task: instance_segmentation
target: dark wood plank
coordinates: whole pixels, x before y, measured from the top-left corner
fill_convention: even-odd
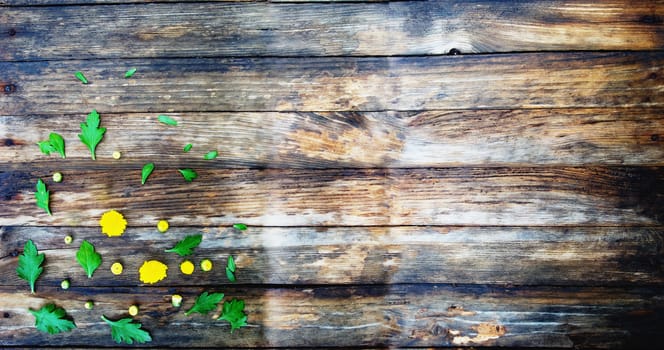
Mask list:
[[[0,172],[0,225],[38,225],[95,226],[103,212],[110,209],[122,209],[131,226],[154,226],[159,217],[171,218],[173,225],[226,225],[241,221],[254,225],[279,226],[392,225],[609,225],[654,225],[663,223],[664,169],[619,167],[603,168],[460,168],[412,169],[240,170],[199,169],[199,178],[187,184],[175,168],[188,166],[155,160],[156,168],[145,186],[140,185],[140,166],[132,171],[114,171],[74,170],[62,172],[66,180],[56,185],[50,178],[53,169],[38,169],[26,163],[20,169]],[[52,192],[51,199],[53,216],[49,216],[35,205],[34,188],[38,178],[43,178]]]
[[[278,4],[262,2],[137,4],[112,6],[32,7],[11,8],[3,10],[0,31],[0,58],[4,60],[31,60],[79,58],[241,56],[318,56],[415,55],[446,54],[455,49],[462,53],[587,50],[658,50],[664,47],[664,1],[628,1],[624,0],[568,2],[556,1],[501,2],[484,0],[480,1],[407,1],[391,3],[331,4]],[[8,0],[10,4],[31,3]]]
[[[103,114],[101,123],[108,129],[104,141],[98,146],[95,167],[110,169],[134,169],[157,159],[179,164],[187,163],[198,168],[268,167],[273,168],[311,168],[428,167],[480,165],[484,166],[537,164],[542,165],[664,165],[664,121],[662,109],[632,109],[565,109],[503,110],[400,112],[280,113],[202,113],[170,114],[180,122],[176,129],[157,123],[155,114]],[[84,115],[44,115],[40,116],[0,116],[0,163],[15,167],[25,162],[61,169],[81,169],[91,165],[89,151],[77,138]],[[66,140],[67,160],[41,154],[36,144],[54,131],[60,133]],[[218,150],[221,156],[213,162],[203,160],[202,155],[211,150]],[[121,161],[113,160],[110,155],[117,150],[125,155]],[[182,153],[182,146],[192,142],[195,146],[190,153]]]
[[[95,107],[100,113],[124,112],[265,111],[307,111],[471,109],[502,109],[566,107],[660,107],[664,105],[663,80],[664,52],[584,53],[552,53],[503,55],[369,58],[278,58],[111,60],[0,63],[0,84],[3,88],[0,100],[4,115],[28,115],[44,113],[84,114]],[[72,74],[80,70],[86,74],[92,84],[82,85]],[[124,79],[124,73],[130,66],[138,69],[134,79]]]
[[[145,260],[157,259],[169,265],[168,278],[158,285],[228,285],[225,270],[227,256],[233,255],[237,265],[237,282],[245,284],[377,284],[432,283],[595,286],[648,285],[664,284],[661,247],[664,242],[663,227],[641,228],[607,228],[431,227],[331,227],[251,228],[244,232],[222,227],[194,227],[172,228],[165,234],[158,233],[155,228],[129,228],[122,238],[107,238],[96,228],[68,227],[0,227],[0,286],[13,286],[20,291],[28,289],[27,283],[16,276],[17,256],[29,238],[46,254],[45,272],[36,285],[38,289],[58,286],[65,277],[76,287],[133,286],[140,284],[138,270]],[[192,276],[180,274],[179,264],[185,259],[164,251],[186,236],[195,233],[203,233],[203,241],[190,260],[198,266]],[[76,251],[84,239],[93,243],[104,260],[92,279],[88,279],[83,270],[75,261]],[[200,259],[211,259],[215,265],[211,272],[204,272],[198,267]],[[126,270],[119,276],[111,275],[110,266],[117,261],[121,261]],[[73,235],[75,242],[67,246],[63,240],[66,235]]]
[[[479,286],[407,285],[379,286],[358,287],[254,288],[196,288],[184,287],[162,288],[73,288],[68,291],[49,289],[35,295],[17,293],[4,287],[0,287],[0,297],[4,302],[0,310],[5,316],[0,328],[0,345],[10,346],[19,345],[113,346],[109,328],[99,319],[102,314],[112,317],[124,317],[128,306],[135,302],[143,310],[136,318],[153,336],[152,346],[164,347],[176,344],[181,347],[314,346],[399,346],[403,347],[434,346],[545,346],[576,348],[615,348],[649,344],[660,335],[664,306],[658,289],[590,288],[504,288]],[[177,292],[185,297],[183,308],[189,308],[195,295],[204,290],[225,292],[228,298],[245,298],[249,326],[229,334],[229,326],[201,315],[186,317],[183,311],[170,307],[170,294]],[[25,310],[39,307],[49,302],[54,302],[68,311],[80,327],[72,332],[53,336],[38,332],[33,325],[35,319]],[[93,311],[83,309],[84,301],[93,299],[97,305]]]

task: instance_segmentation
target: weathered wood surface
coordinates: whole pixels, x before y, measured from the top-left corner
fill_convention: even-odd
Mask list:
[[[200,169],[196,180],[187,184],[173,165],[156,161],[155,170],[145,185],[140,184],[141,170],[138,166],[134,171],[74,170],[62,172],[66,180],[55,184],[50,178],[53,170],[30,167],[0,173],[0,225],[97,226],[97,221],[104,211],[114,209],[124,210],[131,226],[153,226],[160,217],[169,218],[174,225],[226,225],[238,222],[264,226],[410,225],[655,225],[663,223],[664,168],[591,168],[449,168],[427,169],[332,169],[310,170],[271,169],[261,170],[239,169]],[[34,189],[37,178],[43,178],[51,191],[51,217],[35,205]]]
[[[28,284],[15,275],[17,257],[27,239],[31,239],[46,255],[45,272],[37,284],[37,290],[59,286],[61,280],[68,278],[75,287],[126,286],[139,286],[138,269],[145,260],[157,259],[169,265],[168,278],[158,285],[171,286],[185,285],[208,286],[228,285],[224,269],[228,255],[233,255],[238,267],[237,282],[244,284],[292,285],[436,283],[595,286],[656,286],[664,283],[664,261],[663,257],[664,231],[662,227],[640,228],[606,227],[583,228],[467,227],[301,227],[275,228],[253,227],[244,232],[228,227],[176,227],[161,235],[155,228],[129,228],[122,238],[108,238],[97,228],[67,227],[5,227],[0,228],[0,285],[25,290]],[[211,259],[215,267],[211,272],[202,272],[198,267],[192,276],[180,274],[179,265],[184,259],[175,254],[163,252],[187,235],[202,232],[204,240],[190,259],[198,266],[200,259]],[[76,252],[82,240],[92,242],[103,257],[103,264],[89,280],[76,261]],[[111,275],[110,265],[120,260],[126,269],[122,276]],[[66,235],[73,235],[75,242],[67,246],[63,240]]]
[[[664,52],[598,53],[542,53],[464,56],[334,58],[255,58],[108,60],[29,62],[0,62],[0,80],[4,93],[0,94],[3,115],[28,115],[46,113],[81,114],[95,108],[101,113],[126,112],[152,113],[157,112],[236,111],[343,111],[354,110],[373,111],[392,110],[553,108],[578,107],[664,107]],[[81,84],[72,74],[80,70],[86,74],[91,84]],[[132,67],[138,68],[135,78],[125,80],[124,71]]]
[[[561,109],[389,112],[347,112],[325,113],[275,112],[256,113],[246,112],[170,114],[180,122],[176,129],[156,122],[159,112],[148,114],[102,114],[102,125],[107,128],[106,139],[97,147],[98,160],[90,163],[89,151],[77,138],[85,114],[73,115],[0,116],[0,162],[6,167],[19,166],[24,163],[39,163],[50,168],[77,169],[89,167],[134,169],[155,160],[204,168],[266,167],[271,168],[310,168],[433,167],[467,165],[664,165],[664,109]],[[58,132],[66,139],[67,160],[41,154],[36,143],[48,139],[49,132]],[[213,162],[203,160],[202,155],[211,150],[218,150],[221,156]],[[120,162],[109,157],[117,149],[125,155]],[[187,143],[195,145],[191,153],[180,152]]]
[[[318,56],[417,55],[446,54],[455,49],[462,53],[575,50],[658,50],[664,47],[664,1],[628,1],[624,0],[567,2],[553,1],[502,2],[486,1],[408,1],[387,3],[283,4],[247,2],[233,3],[184,3],[101,6],[86,7],[83,15],[79,7],[25,7],[4,9],[0,15],[0,60],[40,60],[51,59],[240,56]],[[9,4],[28,4],[35,1],[7,0]],[[46,2],[63,3],[58,0]]]
[[[324,346],[331,343],[340,346],[478,346],[609,347],[644,345],[660,335],[664,303],[660,294],[651,290],[620,288],[506,288],[479,286],[411,285],[384,285],[380,286],[325,286],[298,288],[243,287],[223,288],[174,287],[168,288],[72,288],[67,291],[50,288],[33,295],[4,287],[0,288],[0,298],[9,301],[2,307],[4,327],[0,328],[0,345],[19,345],[114,346],[108,327],[99,319],[102,314],[114,318],[126,316],[126,308],[133,303],[140,305],[142,311],[136,318],[153,336],[152,346],[206,347],[227,346],[235,347],[258,346]],[[183,311],[171,307],[169,298],[172,293],[181,293],[185,298],[183,309],[190,307],[194,296],[203,290],[224,292],[228,298],[245,297],[249,326],[230,334],[227,324],[196,314],[188,318]],[[24,310],[38,307],[51,301],[69,311],[79,328],[69,333],[49,337],[35,330],[33,318]],[[92,295],[97,305],[93,311],[83,309],[83,305]]]

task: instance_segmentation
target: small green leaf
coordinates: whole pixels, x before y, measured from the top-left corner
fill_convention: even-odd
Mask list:
[[[183,153],[184,152],[186,153],[190,151],[193,146],[190,142],[189,144],[185,145],[183,149]]]
[[[239,329],[240,327],[247,326],[247,316],[244,312],[245,303],[244,300],[233,299],[229,302],[224,302],[223,307],[222,314],[217,320],[225,320],[229,322],[231,326],[231,334],[235,329]]]
[[[139,344],[152,341],[150,334],[142,328],[142,323],[134,323],[131,318],[124,318],[117,321],[111,321],[103,315],[101,317],[111,328],[111,335],[114,341],[119,344],[123,342],[130,345],[135,342]]]
[[[18,264],[16,271],[19,277],[29,282],[31,293],[35,293],[35,283],[43,271],[43,267],[40,267],[46,256],[42,253],[38,253],[37,247],[35,245],[32,240],[28,240],[24,246],[23,254],[19,255]]]
[[[85,240],[83,240],[79,249],[76,255],[77,260],[86,272],[88,278],[92,278],[94,271],[101,265],[102,259],[100,254],[95,251],[95,248],[92,244]]]
[[[205,154],[204,157],[205,160],[210,160],[214,159],[218,156],[218,152],[215,150],[213,151],[211,151]]]
[[[195,179],[196,179],[198,175],[197,174],[193,169],[178,169],[178,170],[182,175],[187,182],[191,182]]]
[[[49,156],[51,152],[58,152],[62,158],[66,158],[65,153],[65,145],[64,140],[60,134],[54,133],[50,133],[49,140],[37,142],[41,152]]]
[[[126,72],[124,76],[125,78],[129,78],[133,76],[137,70],[136,68],[132,68],[130,69]]]
[[[96,110],[92,110],[92,112],[88,115],[85,123],[81,123],[80,125],[82,132],[81,134],[78,134],[79,139],[89,148],[93,160],[96,160],[95,150],[98,144],[102,139],[105,133],[106,128],[100,128],[100,117]]]
[[[235,272],[236,271],[236,267],[233,256],[231,255],[229,255],[227,262],[227,268],[230,269],[231,272]]]
[[[239,223],[237,223],[233,225],[234,228],[238,230],[243,231],[247,229],[247,226],[245,224]]]
[[[53,304],[48,304],[37,310],[30,309],[28,310],[35,318],[35,325],[38,330],[52,334],[71,331],[77,327],[74,322],[66,318],[67,316],[66,311],[62,308],[57,307]]]
[[[150,174],[153,172],[154,168],[154,163],[148,163],[143,166],[141,176],[141,182],[142,186],[146,181]]]
[[[202,292],[197,298],[192,308],[185,312],[185,315],[189,315],[196,312],[204,315],[210,312],[215,310],[219,302],[223,299],[224,295],[223,293],[214,293],[208,294],[208,292]]]
[[[88,80],[87,79],[82,72],[78,71],[75,72],[75,77],[79,80],[84,84],[88,84]]]
[[[236,282],[236,279],[233,271],[231,271],[227,266],[226,269],[226,275],[229,281],[232,282]]]
[[[172,252],[176,253],[181,256],[187,256],[192,254],[194,248],[198,247],[202,240],[202,234],[198,234],[196,235],[191,235],[187,236],[182,240],[181,240],[172,248],[164,251],[167,252]]]
[[[166,115],[159,115],[158,117],[158,121],[165,124],[172,126],[177,126],[178,124],[178,122],[172,118]]]
[[[41,141],[36,144],[39,146],[41,152],[47,155],[50,155],[51,152],[55,152],[55,150],[51,144],[49,140],[45,140],[47,141]]]
[[[47,215],[52,215],[49,206],[50,195],[50,191],[47,191],[45,183],[39,178],[36,187],[36,191],[35,195],[37,204],[38,207],[43,209],[49,214]]]

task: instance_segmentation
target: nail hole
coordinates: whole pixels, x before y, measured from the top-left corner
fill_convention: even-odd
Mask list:
[[[9,37],[10,36],[15,36],[17,32],[16,31],[14,28],[12,28],[8,30]]]
[[[651,136],[651,140],[656,142],[657,141],[661,140],[660,139],[660,136],[658,134],[654,134],[652,135]]]
[[[15,257],[19,255],[21,253],[16,249],[15,249],[11,251],[10,254],[11,257]]]
[[[10,138],[6,138],[4,141],[4,145],[9,147],[10,146],[14,146],[15,144],[15,142]]]
[[[6,94],[10,94],[16,91],[16,86],[13,84],[6,84],[3,89],[4,93]]]
[[[11,316],[12,315],[8,312],[4,312],[3,317],[6,318],[10,318]]]
[[[449,50],[448,55],[460,55],[461,53],[461,51],[455,48],[453,48]]]

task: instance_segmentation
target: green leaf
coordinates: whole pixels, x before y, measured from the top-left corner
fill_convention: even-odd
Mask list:
[[[204,315],[216,309],[218,303],[223,299],[224,295],[223,293],[214,293],[208,294],[208,292],[202,292],[197,298],[194,305],[184,314],[187,315],[196,312]]]
[[[81,134],[78,134],[79,139],[89,148],[93,160],[96,160],[95,150],[98,144],[102,139],[107,128],[100,128],[100,117],[96,110],[93,110],[87,117],[86,122],[80,124],[82,132]]]
[[[79,249],[76,255],[76,259],[86,272],[88,278],[92,278],[94,271],[101,265],[102,259],[100,254],[95,251],[95,248],[92,244],[85,240],[83,240]]]
[[[52,215],[49,207],[50,191],[47,191],[45,183],[39,178],[36,187],[36,194],[35,192],[36,202],[38,207],[43,209],[49,214],[47,215]]]
[[[55,152],[56,151],[52,145],[51,144],[49,140],[45,140],[47,141],[41,141],[36,144],[39,146],[41,152],[47,155],[50,155],[51,152]]]
[[[229,322],[231,326],[231,334],[235,329],[239,329],[240,327],[247,326],[247,316],[244,311],[245,302],[242,300],[234,299],[229,302],[224,302],[222,314],[218,319],[221,320],[225,320]]]
[[[129,78],[133,76],[137,70],[136,68],[132,68],[130,69],[126,72],[124,77],[127,78]]]
[[[227,262],[227,267],[231,272],[235,272],[236,268],[236,267],[233,256],[231,255],[229,255]]]
[[[242,231],[247,229],[247,226],[245,224],[239,223],[237,223],[233,225],[234,228],[238,230],[241,230]]]
[[[127,344],[139,343],[144,343],[152,341],[150,334],[140,327],[143,325],[140,323],[134,323],[131,318],[125,318],[115,321],[110,320],[103,315],[101,317],[111,328],[111,334],[114,341],[119,344],[123,342]]]
[[[144,185],[147,179],[154,169],[154,163],[148,163],[144,165],[142,169],[141,180],[141,184]]]
[[[178,122],[172,118],[166,115],[159,115],[158,117],[158,121],[165,124],[173,126],[177,126],[178,124]]]
[[[205,154],[204,157],[205,160],[210,160],[214,159],[218,156],[218,152],[215,150],[213,151],[211,151]]]
[[[65,145],[64,140],[60,134],[54,133],[50,133],[49,140],[41,141],[37,143],[39,147],[41,152],[49,156],[51,152],[58,152],[62,158],[66,158],[65,153]]]
[[[29,282],[31,293],[35,293],[35,283],[43,271],[43,267],[40,267],[46,256],[42,253],[38,253],[37,247],[35,245],[32,240],[28,240],[24,246],[23,254],[19,255],[18,264],[16,271],[19,277]]]
[[[55,334],[63,332],[67,332],[77,328],[74,322],[64,317],[67,317],[66,311],[62,308],[57,307],[53,304],[48,304],[37,310],[30,309],[28,310],[35,318],[35,325],[38,330],[51,334]]]
[[[185,153],[190,151],[193,146],[190,142],[189,144],[185,145],[183,149],[183,150]]]
[[[192,169],[178,169],[178,170],[182,175],[187,182],[191,182],[195,179],[197,178],[198,174]]]
[[[236,279],[233,271],[231,271],[227,266],[226,269],[226,275],[229,281],[232,282],[236,282]]]
[[[172,252],[176,253],[181,256],[187,256],[193,254],[193,249],[197,247],[201,243],[202,239],[202,234],[195,235],[190,235],[186,237],[182,240],[177,243],[174,247],[164,251],[167,252]]]
[[[75,72],[75,77],[79,80],[84,84],[88,84],[88,80],[87,79],[82,72],[78,71]]]

